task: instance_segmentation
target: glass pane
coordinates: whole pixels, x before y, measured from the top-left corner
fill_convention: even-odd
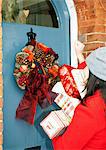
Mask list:
[[[50,1],[51,0],[3,0],[3,6],[2,10],[3,16],[3,21],[8,22],[20,23],[25,24],[29,24],[41,26],[55,27],[58,28],[58,22],[56,14],[54,9]]]

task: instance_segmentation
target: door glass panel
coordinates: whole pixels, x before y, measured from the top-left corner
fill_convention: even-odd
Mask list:
[[[53,27],[58,28],[58,22],[56,14],[54,9],[50,1],[51,0],[3,0],[2,15],[3,13],[3,21],[8,22],[17,23],[28,24],[42,26]]]

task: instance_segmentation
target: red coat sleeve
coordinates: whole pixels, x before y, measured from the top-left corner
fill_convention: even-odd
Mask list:
[[[63,135],[53,139],[53,144],[54,150],[61,150],[62,147],[62,150],[82,150],[93,136],[98,132],[98,120],[95,113],[97,112],[95,110],[94,112],[92,108],[96,106],[88,107],[89,106],[84,106],[80,104],[76,109],[75,112],[73,119],[71,123],[64,134]],[[93,103],[92,104],[93,106]]]

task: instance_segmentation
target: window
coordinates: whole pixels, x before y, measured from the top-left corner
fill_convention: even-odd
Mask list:
[[[58,28],[58,22],[56,14],[54,9],[50,1],[51,0],[3,0],[3,6],[2,11],[3,17],[3,21],[8,22],[17,23],[28,24],[42,26],[53,27]]]

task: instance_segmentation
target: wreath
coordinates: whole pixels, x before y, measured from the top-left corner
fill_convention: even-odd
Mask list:
[[[22,48],[21,52],[17,53],[16,56],[15,61],[14,76],[16,80],[17,85],[23,90],[25,90],[24,96],[23,97],[17,108],[16,113],[16,118],[25,120],[26,121],[31,124],[34,124],[34,119],[36,112],[36,107],[38,103],[41,107],[41,108],[45,108],[49,106],[54,100],[57,95],[57,94],[52,92],[51,90],[55,83],[60,80],[58,74],[59,67],[58,60],[58,55],[53,49],[48,47],[42,43],[37,42],[35,39],[36,34],[32,32],[32,30],[31,28],[31,32],[29,32],[27,33],[28,37],[28,42],[24,48]]]
[[[51,86],[53,86],[57,79],[58,80],[59,80],[58,75],[59,64],[58,63],[58,56],[53,49],[48,47],[42,43],[37,42],[36,40],[32,38],[27,44],[24,48],[22,48],[21,52],[20,52],[16,54],[15,63],[14,74],[17,84],[20,88],[24,90],[26,87],[27,80],[31,71],[36,68],[37,69],[39,74],[44,74],[48,76],[48,84]]]

